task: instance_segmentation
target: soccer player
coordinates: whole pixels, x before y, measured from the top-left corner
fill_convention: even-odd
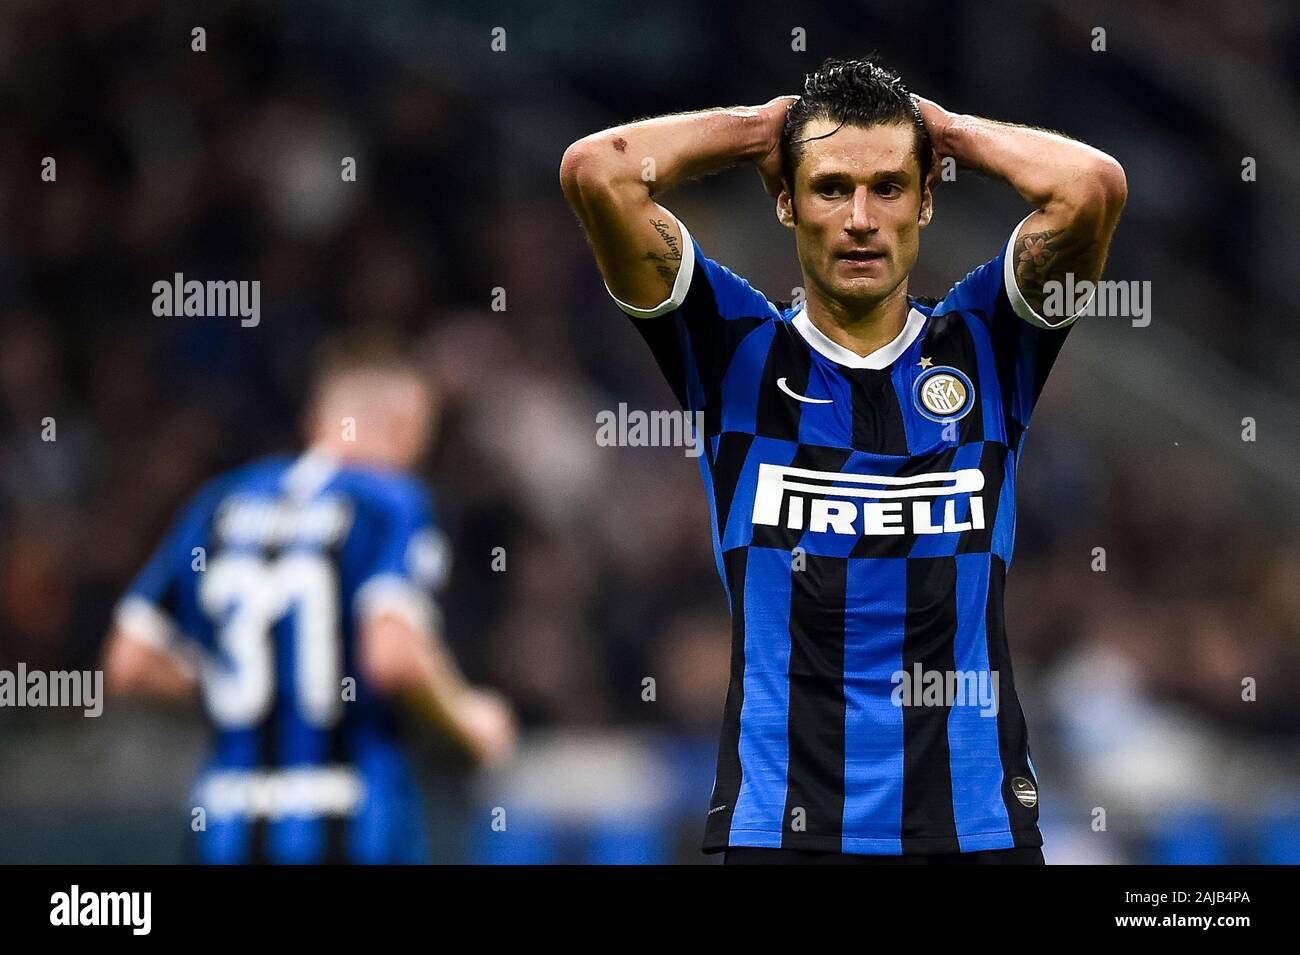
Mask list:
[[[441,641],[435,594],[448,573],[448,553],[429,492],[407,472],[422,456],[437,416],[433,393],[416,368],[394,352],[374,346],[333,354],[318,373],[308,424],[310,447],[302,456],[263,459],[217,478],[199,491],[121,601],[104,657],[109,690],[177,701],[200,696],[215,731],[214,751],[196,786],[194,806],[203,810],[197,841],[197,859],[210,863],[421,862],[426,846],[418,791],[397,741],[399,703],[432,719],[478,759],[492,764],[510,754],[515,734],[512,712],[497,694],[467,686]]]
[[[1037,781],[1008,655],[1002,602],[1014,535],[1016,470],[1032,409],[1072,324],[1089,302],[1062,302],[1054,283],[1097,281],[1127,192],[1124,173],[1114,158],[1062,135],[955,113],[909,93],[898,77],[870,60],[829,60],[807,77],[801,97],[780,96],[761,106],[670,115],[607,129],[571,144],[560,166],[561,186],[584,228],[608,290],[645,339],[683,408],[704,414],[706,453],[699,458],[711,509],[715,553],[734,622],[731,679],[703,848],[738,862],[1042,863]],[[793,232],[806,295],[798,307],[773,302],[712,258],[657,198],[678,183],[745,162],[756,164],[782,225]],[[908,279],[933,208],[931,187],[943,158],[1010,183],[1031,208],[987,260],[932,304],[912,297]]]

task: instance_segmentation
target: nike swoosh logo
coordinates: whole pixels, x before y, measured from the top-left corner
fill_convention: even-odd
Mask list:
[[[807,397],[796,393],[787,386],[787,378],[783,377],[777,380],[777,385],[779,389],[789,396],[800,402],[816,404],[826,404],[833,403],[833,399],[820,399]]]

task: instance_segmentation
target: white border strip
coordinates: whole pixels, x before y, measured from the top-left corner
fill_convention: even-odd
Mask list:
[[[297,767],[281,770],[218,770],[205,775],[197,788],[197,800],[215,818],[241,817],[251,819],[263,818],[277,820],[292,816],[314,817],[324,815],[353,816],[367,795],[364,780],[354,765],[331,765],[318,767]]]
[[[911,309],[903,328],[895,339],[865,356],[861,356],[830,339],[810,321],[805,305],[792,317],[791,322],[811,347],[827,358],[847,367],[881,370],[891,365],[914,341],[926,324],[926,316],[916,308]]]
[[[339,463],[335,456],[323,448],[313,446],[302,454],[298,458],[282,477],[282,485],[292,497],[305,500],[313,497],[329,483],[338,471]]]
[[[359,587],[354,598],[354,616],[361,621],[387,612],[396,615],[414,629],[422,633],[431,634],[441,627],[439,606],[425,591],[408,579],[396,574],[389,573],[373,576]]]
[[[138,595],[129,595],[120,601],[114,611],[114,626],[116,631],[137,642],[169,657],[188,678],[196,679],[201,665],[201,655],[197,648],[183,640],[179,629],[169,614],[147,599]]]
[[[122,599],[114,610],[114,621],[116,628],[135,640],[156,650],[168,653],[175,653],[178,636],[177,627],[169,615],[150,601],[137,595],[131,595]]]

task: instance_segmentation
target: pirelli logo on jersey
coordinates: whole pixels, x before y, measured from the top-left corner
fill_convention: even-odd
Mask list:
[[[760,464],[752,518],[754,525],[783,526],[787,529],[860,536],[957,533],[985,528],[983,498],[984,474],[976,468],[899,477],[820,471],[770,464]],[[957,495],[970,495],[966,519],[957,521]]]

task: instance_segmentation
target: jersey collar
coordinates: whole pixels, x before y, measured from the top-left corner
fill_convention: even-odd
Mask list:
[[[304,500],[313,497],[329,483],[339,469],[339,462],[336,456],[322,448],[313,446],[300,456],[284,475],[282,487],[290,496]]]
[[[903,328],[895,339],[865,356],[861,356],[830,339],[812,323],[807,315],[806,306],[801,306],[791,319],[792,324],[810,346],[825,357],[837,363],[851,368],[882,369],[889,367],[915,340],[925,326],[927,316],[913,305]]]

